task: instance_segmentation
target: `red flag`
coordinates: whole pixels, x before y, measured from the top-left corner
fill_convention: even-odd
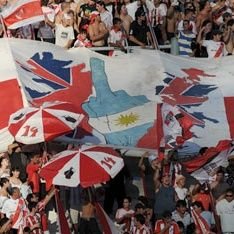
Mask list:
[[[19,1],[14,1],[1,12],[4,22],[9,29],[14,29],[31,24],[45,20],[44,19],[44,17],[41,6],[41,1],[39,0],[17,0]]]
[[[119,232],[119,231],[113,222],[105,212],[99,203],[95,203],[96,212],[98,217],[103,230],[103,233],[108,234],[118,234]]]
[[[55,194],[56,206],[57,210],[58,220],[58,224],[60,232],[60,233],[69,234],[71,233],[70,229],[68,225],[67,219],[65,215],[65,212],[59,197],[58,192],[56,189]]]
[[[224,141],[220,141],[216,147],[211,147],[206,150],[202,155],[200,155],[193,159],[182,163],[184,167],[188,173],[191,173],[197,170],[203,166],[209,161],[215,157],[221,152],[231,147],[231,141],[229,140],[222,140]]]
[[[206,234],[210,233],[210,228],[206,220],[191,207],[191,214],[194,222],[196,226],[196,228],[198,232],[198,234]]]

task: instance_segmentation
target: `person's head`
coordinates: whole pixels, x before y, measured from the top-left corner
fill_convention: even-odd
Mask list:
[[[219,169],[216,173],[216,181],[221,182],[225,181],[224,180],[224,176],[225,174],[223,170],[221,169]]]
[[[36,202],[36,204],[39,200],[39,196],[38,195],[34,193],[31,193],[27,195],[26,200],[28,203]]]
[[[35,213],[37,209],[37,202],[30,202],[28,205],[28,207],[29,211]]]
[[[10,184],[9,179],[5,178],[0,178],[0,187],[2,188],[6,188],[10,187]]]
[[[176,185],[179,187],[184,187],[185,186],[186,178],[182,175],[177,175],[176,178]]]
[[[113,24],[114,28],[120,30],[121,28],[122,22],[120,18],[115,17],[113,20]]]
[[[225,198],[228,202],[232,202],[234,199],[234,192],[232,188],[230,188],[226,190],[225,194]]]
[[[69,10],[67,13],[68,17],[69,15],[68,24],[69,26],[73,26],[74,22],[74,19],[75,15],[73,10]]]
[[[13,200],[14,199],[15,200],[20,198],[21,197],[21,193],[19,188],[18,187],[15,187],[11,188],[11,194],[10,194]]]
[[[104,1],[97,1],[96,4],[96,8],[99,13],[101,13],[105,11],[106,11],[105,5]]]
[[[185,13],[187,9],[192,10],[194,13],[195,9],[195,8],[192,2],[188,2],[184,4],[185,11]]]
[[[227,12],[226,12],[222,15],[223,21],[224,23],[228,22],[231,18],[232,20],[232,16],[231,13]]]
[[[176,204],[176,209],[179,213],[184,214],[185,213],[187,208],[186,209],[187,204],[186,204],[185,200],[178,200]]]
[[[145,224],[145,218],[143,214],[136,214],[135,217],[135,224],[137,228],[139,228],[143,225]]]
[[[195,223],[192,223],[188,225],[186,229],[186,234],[196,234],[196,227]]]
[[[172,220],[172,215],[170,211],[165,211],[162,215],[162,217],[165,223],[170,223]]]
[[[213,40],[217,42],[221,41],[222,36],[222,32],[219,30],[214,30],[212,31],[213,39]]]
[[[9,166],[9,159],[6,157],[1,157],[0,160],[0,167],[5,169],[6,168],[10,167]]]
[[[31,232],[31,231],[30,227],[26,226],[25,228],[24,226],[23,233],[24,234],[30,234]]]
[[[40,155],[38,154],[32,154],[30,157],[30,161],[34,164],[36,164],[40,163]]]
[[[196,202],[193,202],[191,206],[192,206],[194,210],[198,213],[200,213],[205,210],[204,209],[202,202],[198,201],[194,201]]]
[[[123,15],[127,15],[128,13],[128,12],[127,8],[125,4],[124,4],[120,5],[119,9],[120,8],[118,12],[119,12],[119,14]]]
[[[0,0],[0,8],[6,6],[8,2],[8,0]]]
[[[201,1],[200,4],[200,11],[204,11],[209,12],[211,11],[211,6],[209,1],[207,0],[203,1]]]
[[[139,22],[145,21],[146,17],[145,19],[145,13],[142,7],[139,7],[135,13],[135,19]]]
[[[184,234],[185,230],[185,227],[182,221],[178,221],[177,224],[178,225],[180,230],[180,234]]]
[[[123,201],[123,208],[128,209],[130,208],[131,204],[131,197],[128,196],[124,198]]]
[[[12,167],[11,170],[10,176],[17,178],[19,178],[20,173],[20,169],[17,167]]]
[[[87,37],[87,30],[83,29],[81,29],[79,34],[79,38],[82,40],[85,40]]]
[[[62,21],[61,21],[63,26],[66,27],[72,26],[70,24],[72,20],[72,17],[66,13],[63,13],[62,17]]]
[[[142,204],[143,206],[147,207],[149,203],[149,199],[148,201],[147,197],[143,196],[139,196],[138,198],[138,202]]]
[[[144,214],[145,210],[145,206],[141,203],[137,203],[135,206],[135,214]]]
[[[163,186],[169,186],[171,184],[171,180],[170,175],[169,173],[164,173],[162,176],[161,181]]]
[[[187,8],[186,10],[185,8],[185,16],[187,20],[192,20],[193,19],[194,11],[191,9]]]
[[[150,154],[148,158],[149,164],[150,164],[152,168],[156,168],[160,167],[161,162],[160,162],[158,158],[155,154],[151,154],[151,156]]]

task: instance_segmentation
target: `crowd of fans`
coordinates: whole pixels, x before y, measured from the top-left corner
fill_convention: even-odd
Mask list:
[[[154,48],[160,45],[167,45],[173,42],[178,48],[178,54],[182,56],[201,57],[206,57],[213,58],[233,54],[233,37],[234,23],[233,14],[234,4],[233,0],[152,0],[140,0],[132,2],[128,0],[107,0],[103,1],[87,0],[42,0],[42,7],[45,17],[45,21],[35,24],[26,26],[13,30],[5,30],[8,37],[24,38],[29,39],[46,41],[66,48],[77,47],[98,47],[109,46],[118,48],[125,51],[127,46],[139,46],[143,48],[147,46]],[[2,10],[10,4],[11,0],[0,0],[0,9]],[[5,36],[2,24],[0,28],[1,37]]]
[[[0,233],[57,233],[57,229],[50,229],[48,225],[51,210],[55,209],[54,197],[55,189],[59,191],[60,195],[72,233],[90,234],[95,233],[102,233],[102,223],[96,213],[96,203],[101,204],[108,215],[113,221],[119,233],[132,234],[201,234],[224,233],[228,234],[234,232],[234,185],[233,181],[234,161],[233,155],[228,156],[228,167],[219,167],[212,172],[212,180],[203,184],[186,173],[186,169],[176,158],[176,151],[169,151],[160,162],[158,157],[147,152],[142,155],[138,162],[137,168],[143,182],[143,188],[145,196],[140,196],[139,190],[135,193],[129,188],[133,186],[130,170],[126,162],[124,168],[112,179],[105,184],[86,189],[79,186],[74,188],[64,187],[56,187],[47,188],[39,174],[41,166],[57,151],[51,150],[50,154],[40,145],[30,153],[22,153],[22,144],[14,143],[8,147],[8,152],[1,154],[0,161]],[[200,231],[194,212],[208,231]]]

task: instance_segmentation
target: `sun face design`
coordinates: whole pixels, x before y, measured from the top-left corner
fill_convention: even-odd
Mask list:
[[[128,125],[130,125],[136,123],[139,119],[139,115],[133,113],[129,113],[131,114],[120,115],[116,121],[115,119],[116,125],[128,127]]]

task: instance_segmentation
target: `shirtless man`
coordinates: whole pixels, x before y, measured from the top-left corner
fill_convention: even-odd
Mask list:
[[[212,22],[212,9],[210,5],[209,1],[206,1],[202,4],[201,9],[201,10],[197,16],[196,23],[196,28],[198,32],[200,31],[202,24],[205,20],[211,20]]]
[[[92,233],[101,234],[101,232],[99,229],[95,216],[95,206],[91,200],[92,200],[91,197],[91,189],[89,188],[83,190],[82,195],[83,200],[82,203],[82,212],[80,222],[80,233]]]
[[[133,21],[133,19],[128,13],[128,11],[125,5],[122,5],[120,9],[119,15],[121,20],[122,20],[122,25],[127,35],[129,35],[130,25]]]
[[[100,47],[105,45],[105,40],[108,36],[109,33],[104,23],[102,21],[101,23],[101,18],[99,12],[95,11],[91,13],[90,18],[90,24],[88,28],[88,31],[91,42],[92,40],[92,45],[96,47]]]
[[[167,15],[167,39],[170,41],[174,36],[175,38],[175,33],[177,29],[177,26],[181,19],[181,13],[178,7],[171,5],[168,10]]]

